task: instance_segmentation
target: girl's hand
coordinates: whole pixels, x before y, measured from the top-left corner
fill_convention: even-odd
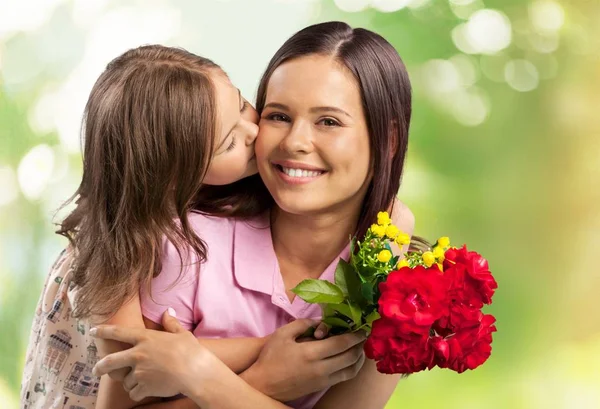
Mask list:
[[[134,345],[130,349],[108,355],[96,364],[93,371],[95,375],[100,376],[122,368],[131,367],[132,369],[123,381],[123,387],[129,394],[132,400],[139,401],[149,396],[168,397],[176,395],[180,393],[187,394],[198,388],[205,378],[211,374],[211,367],[217,362],[221,365],[220,361],[198,342],[192,333],[187,331],[182,327],[177,319],[165,312],[163,319],[163,326],[167,332],[143,329],[112,326],[99,326],[89,332],[95,337],[123,342]]]
[[[366,336],[363,332],[339,335],[320,340],[314,340],[306,342],[298,342],[297,338],[303,334],[310,327],[315,324],[312,320],[300,319],[280,328],[271,335],[262,350],[255,364],[241,375],[251,386],[271,397],[283,402],[289,401],[326,388],[354,377],[362,367],[364,360],[363,346]]]

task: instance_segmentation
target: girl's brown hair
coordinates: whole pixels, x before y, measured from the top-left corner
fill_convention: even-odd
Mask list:
[[[143,285],[147,285],[161,270],[161,250],[165,239],[174,244],[183,262],[194,254],[199,261],[205,260],[207,248],[189,224],[188,213],[193,205],[204,211],[198,195],[212,155],[217,125],[215,90],[211,75],[226,75],[211,61],[180,49],[151,45],[131,50],[110,62],[93,87],[85,109],[83,125],[83,176],[79,188],[70,200],[77,206],[62,222],[57,233],[69,239],[76,253],[73,281],[78,288],[73,314],[77,317],[110,316]],[[241,201],[235,190],[221,190],[205,195],[215,200],[207,209],[217,213],[251,215],[259,209],[250,202],[243,208],[232,209],[226,205]]]
[[[373,176],[361,209],[356,233],[359,237],[365,234],[378,212],[390,208],[399,189],[406,154],[411,113],[411,87],[407,71],[399,55],[392,45],[381,36],[369,30],[358,28],[354,29],[342,22],[328,22],[310,26],[298,32],[285,42],[272,58],[259,84],[256,107],[260,114],[265,104],[268,84],[272,74],[279,66],[291,60],[305,56],[318,54],[333,57],[352,72],[360,88],[362,101],[369,133],[373,171]]]

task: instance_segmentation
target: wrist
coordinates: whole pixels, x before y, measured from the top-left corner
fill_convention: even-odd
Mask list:
[[[268,396],[271,396],[267,383],[264,381],[264,377],[259,374],[261,373],[259,364],[255,363],[239,375],[242,380],[254,389]]]

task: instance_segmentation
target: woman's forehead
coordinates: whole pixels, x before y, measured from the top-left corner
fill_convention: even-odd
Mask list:
[[[360,94],[357,82],[352,74],[347,68],[331,57],[319,55],[312,55],[291,60],[278,67],[272,74],[267,87],[267,102],[274,100],[286,104],[295,103],[306,103],[320,105],[350,104],[354,102],[360,103]],[[279,101],[280,99],[288,102]]]

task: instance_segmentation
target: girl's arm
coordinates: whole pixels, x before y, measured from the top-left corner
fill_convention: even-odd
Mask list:
[[[196,341],[203,345],[235,373],[240,373],[248,368],[257,358],[267,338],[238,338],[236,339],[200,339]],[[123,387],[122,380],[131,369],[123,368],[101,377],[96,406],[97,409],[129,409],[141,404],[130,399],[129,394]],[[139,295],[137,295],[121,307],[114,316],[104,322],[93,322],[99,324],[116,325],[131,328],[163,329],[161,325],[142,317]],[[97,339],[97,347],[101,357],[130,348],[131,344],[111,340]],[[154,403],[157,399],[146,399],[142,403]]]
[[[96,405],[96,409],[130,409],[141,403],[130,400],[129,394],[123,387],[121,380],[129,373],[130,368],[126,367],[112,372],[110,375],[105,375],[101,377]],[[103,324],[120,325],[130,328],[145,328],[141,313],[139,297],[137,293],[133,298],[124,304],[111,318],[106,321],[102,322]],[[96,344],[100,357],[130,348],[130,344],[112,340],[97,339]],[[93,319],[92,324],[96,325],[99,320]]]
[[[402,202],[398,199],[395,199],[391,209],[390,216],[392,223],[398,227],[402,232],[411,235],[414,229],[415,222],[415,218],[411,210]],[[403,258],[404,257],[404,253],[408,251],[409,244],[402,247],[403,248],[398,247],[396,243],[392,241],[390,245],[392,249],[392,253],[399,255]]]
[[[257,359],[268,337],[256,337],[254,338],[240,338],[218,339],[198,338],[197,341],[205,347],[227,366],[232,371],[238,375],[250,367]],[[164,331],[163,326],[143,316],[143,321],[147,329]],[[116,326],[121,324],[112,324]]]
[[[199,344],[192,334],[184,329],[174,317],[164,313],[163,324],[168,332],[109,326],[96,327],[91,333],[97,338],[109,338],[134,345],[131,349],[112,354],[98,362],[94,369],[94,374],[104,374],[130,365],[133,369],[124,380],[124,384],[131,386],[130,397],[137,401],[149,396],[174,396],[182,392],[202,407],[237,408],[242,401],[244,408],[286,408],[286,406],[259,391],[232,372],[208,350]],[[268,393],[274,393],[279,399],[290,400],[325,388],[353,377],[362,366],[364,355],[362,351],[363,334],[358,333],[346,334],[310,342],[297,342],[297,338],[310,326],[314,324],[311,320],[297,320],[277,330],[270,338],[253,367],[255,371],[249,381],[259,381],[258,385],[266,388]],[[187,400],[156,404],[146,407],[159,408],[187,408],[192,403]]]

